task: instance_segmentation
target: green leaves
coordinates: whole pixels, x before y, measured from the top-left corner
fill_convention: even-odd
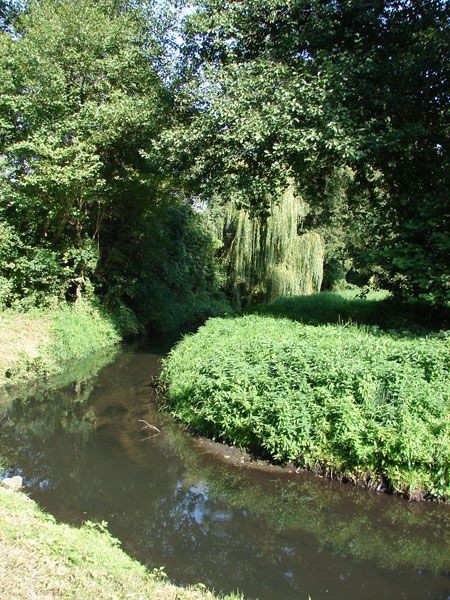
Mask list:
[[[448,5],[442,1],[418,3],[301,0],[293,3],[268,0],[229,2],[225,11],[217,0],[198,0],[198,9],[186,23],[185,59],[187,68],[178,98],[187,124],[176,130],[180,151],[171,160],[186,173],[189,183],[208,196],[215,192],[225,202],[231,200],[265,216],[278,188],[284,189],[289,178],[294,178],[312,208],[312,218],[323,228],[337,225],[333,221],[333,204],[325,187],[337,170],[350,167],[355,179],[344,204],[348,216],[338,234],[345,243],[343,259],[355,258],[359,268],[371,274],[376,272],[381,283],[399,296],[417,298],[443,304],[448,296],[446,257],[440,242],[449,225],[444,216],[448,193],[447,123],[446,119],[448,67]]]
[[[143,322],[165,332],[175,332],[187,326],[197,326],[210,316],[217,316],[225,314],[231,310],[221,288],[223,282],[219,263],[215,255],[216,243],[207,221],[203,214],[196,213],[188,206],[180,203],[153,212],[151,217],[142,222],[142,237],[133,250],[130,260],[132,263],[137,249],[142,261],[136,265],[132,264],[127,269],[128,297],[131,297],[137,313]],[[125,246],[124,252],[130,252]]]
[[[437,337],[411,338],[353,326],[307,326],[280,319],[251,316],[237,319],[212,319],[194,335],[183,339],[170,354],[164,365],[162,378],[167,385],[169,407],[175,416],[200,432],[243,447],[281,462],[295,461],[298,465],[326,470],[338,470],[343,477],[388,483],[389,489],[409,495],[426,491],[436,495],[448,494],[449,444],[448,345]]]
[[[8,223],[22,240],[18,254],[29,264],[31,252],[41,248],[50,251],[59,274],[60,283],[57,295],[70,298],[86,292],[96,278],[99,255],[108,253],[111,222],[117,228],[117,206],[144,195],[148,207],[157,201],[160,175],[153,164],[150,168],[143,160],[141,150],[150,146],[162,127],[167,96],[153,66],[143,22],[137,11],[119,10],[116,3],[109,0],[93,1],[45,0],[31,5],[29,11],[21,16],[17,26],[19,35],[0,34],[0,157],[0,194],[8,200],[0,208],[0,221]],[[14,276],[25,297],[34,287],[53,295],[56,287],[47,285],[44,277],[29,273],[30,287],[17,272]]]

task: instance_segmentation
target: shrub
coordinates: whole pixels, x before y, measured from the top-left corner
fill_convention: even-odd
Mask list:
[[[148,223],[143,236],[141,249],[142,261],[131,278],[136,282],[132,291],[132,306],[141,322],[153,329],[169,333],[192,327],[196,327],[211,316],[221,316],[230,312],[231,308],[221,290],[222,276],[218,260],[215,256],[216,242],[209,229],[203,214],[195,213],[189,205],[180,205],[161,208]]]
[[[449,379],[447,369],[449,350],[442,335],[418,338],[385,333],[375,328],[335,325],[311,326],[280,319],[253,315],[234,319],[211,319],[195,335],[186,337],[173,349],[163,366],[162,380],[167,386],[168,402],[173,414],[199,432],[242,447],[281,463],[291,461],[308,468],[336,472],[345,477],[372,485],[381,483],[391,490],[413,496],[426,491],[439,497],[448,493],[449,443],[448,399]]]
[[[87,303],[76,305],[61,305],[54,313],[52,319],[52,342],[49,350],[56,360],[62,361],[86,356],[98,350],[118,343],[121,339],[118,328],[111,317],[98,308]]]

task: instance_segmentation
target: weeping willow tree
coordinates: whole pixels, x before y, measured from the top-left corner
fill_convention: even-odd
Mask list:
[[[238,307],[257,301],[271,301],[283,296],[306,295],[319,292],[323,276],[324,244],[320,235],[315,232],[298,233],[307,211],[307,205],[294,193],[294,187],[290,186],[285,192],[279,202],[273,204],[270,216],[265,219],[251,217],[248,212],[231,204],[224,207],[210,209],[218,236],[222,243],[221,255],[227,278],[226,287]]]

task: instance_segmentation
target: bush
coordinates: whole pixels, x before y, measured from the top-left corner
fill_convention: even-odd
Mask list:
[[[162,380],[167,386],[168,402],[173,414],[199,432],[239,446],[282,463],[292,461],[299,465],[332,473],[371,485],[381,484],[390,490],[412,496],[426,492],[440,496],[448,494],[449,442],[448,363],[449,349],[441,335],[418,338],[384,333],[376,329],[337,325],[310,326],[285,320],[253,315],[234,319],[211,319],[195,335],[186,337],[173,349],[163,366]]]
[[[231,308],[221,289],[222,281],[219,262],[215,256],[216,242],[209,229],[203,214],[195,213],[190,206],[181,204],[162,208],[153,214],[153,219],[149,221],[142,238],[141,263],[137,263],[137,270],[128,277],[135,282],[130,303],[142,323],[157,331],[170,333],[200,325],[209,317],[222,316],[230,312]]]
[[[118,327],[111,317],[98,308],[87,303],[79,305],[61,305],[54,313],[52,319],[52,340],[49,350],[55,361],[61,361],[84,357],[98,350],[118,343],[121,339]]]
[[[25,242],[26,235],[20,235],[16,229],[4,221],[0,213],[0,308],[11,307],[22,309],[44,306],[49,307],[54,301],[63,300],[73,286],[77,273],[77,261],[84,259],[86,266],[86,272],[92,268],[96,260],[95,251],[87,243],[85,248],[78,250],[73,249],[67,250],[54,248],[47,240],[41,240],[39,244]]]

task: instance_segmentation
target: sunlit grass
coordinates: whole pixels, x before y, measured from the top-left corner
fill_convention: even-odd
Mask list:
[[[85,304],[80,306],[61,305],[51,308],[33,309],[25,312],[6,310],[0,312],[0,385],[9,385],[46,377],[59,371],[70,360],[83,358],[101,349],[114,345],[121,340],[120,328],[109,315],[90,305]]]
[[[258,305],[249,309],[248,312],[279,317],[284,317],[307,324],[338,323],[353,323],[371,325],[375,325],[384,329],[403,329],[418,333],[431,329],[436,329],[448,327],[448,311],[442,307],[438,309],[422,303],[401,302],[391,297],[386,290],[371,291],[366,295],[361,296],[361,289],[338,292],[324,292],[307,296],[298,296],[283,298],[271,303]]]
[[[110,536],[104,525],[85,524],[81,529],[58,523],[50,516],[43,513],[36,504],[20,493],[3,491],[0,487],[0,597],[10,600],[23,600],[31,598],[58,598],[86,600],[116,600],[120,599],[137,600],[213,600],[218,597],[207,591],[200,585],[190,589],[179,588],[167,582],[163,569],[156,568],[151,572],[123,552],[118,541]],[[242,600],[240,595],[221,596],[221,600]]]

